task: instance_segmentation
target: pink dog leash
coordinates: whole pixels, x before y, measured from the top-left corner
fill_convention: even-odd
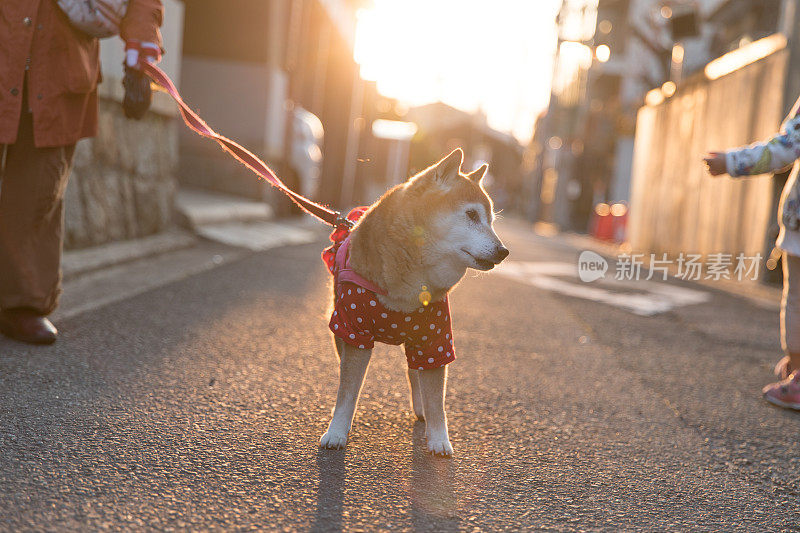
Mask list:
[[[141,68],[152,80],[166,91],[178,104],[182,117],[187,126],[200,135],[218,142],[222,148],[260,177],[280,190],[305,211],[327,224],[337,228],[335,235],[340,231],[349,232],[356,222],[338,212],[310,200],[288,188],[264,162],[252,153],[237,143],[217,133],[185,103],[171,80],[163,71],[153,64],[145,61],[141,63]],[[349,253],[350,239],[349,234],[338,248],[335,258],[337,280],[350,282],[380,295],[385,295],[386,291],[358,274],[349,267]],[[359,212],[363,215],[364,208]]]
[[[141,70],[172,97],[178,105],[183,119],[187,126],[200,135],[218,142],[222,148],[260,177],[284,193],[296,204],[305,211],[325,223],[331,226],[351,229],[354,223],[338,212],[310,200],[288,188],[266,164],[251,152],[235,142],[217,133],[186,104],[170,78],[159,68],[151,63],[144,61],[141,65]]]

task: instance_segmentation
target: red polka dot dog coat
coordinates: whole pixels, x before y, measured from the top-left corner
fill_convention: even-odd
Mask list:
[[[329,326],[334,335],[347,344],[364,349],[371,349],[376,341],[393,345],[403,344],[409,368],[422,370],[442,367],[456,359],[455,355],[448,299],[430,303],[410,313],[390,310],[381,304],[376,295],[380,291],[378,287],[349,270],[347,256],[349,245],[349,232],[340,228],[333,232],[330,239],[335,243],[323,252],[323,259],[334,276],[336,285],[334,307]],[[347,216],[351,220],[357,220],[367,208],[356,208]]]

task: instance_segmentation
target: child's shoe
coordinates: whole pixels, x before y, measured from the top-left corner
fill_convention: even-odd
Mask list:
[[[787,355],[782,358],[776,365],[774,368],[774,372],[776,376],[778,376],[780,380],[784,380],[792,373],[794,369],[792,369],[789,356]]]
[[[791,409],[800,410],[800,371],[794,371],[784,380],[768,385],[762,389],[763,396],[766,401],[778,406]]]

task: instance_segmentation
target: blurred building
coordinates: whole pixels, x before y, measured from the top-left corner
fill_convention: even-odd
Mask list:
[[[359,67],[353,59],[356,12],[363,2],[359,0],[241,0],[233,10],[227,3],[211,0],[194,0],[186,5],[186,30],[183,46],[184,62],[181,84],[186,99],[217,129],[265,158],[291,187],[295,187],[326,203],[339,205],[343,188],[352,190],[356,172],[355,163],[363,126],[364,105],[368,84],[359,78]],[[182,184],[267,200],[277,205],[289,205],[266,185],[216,147],[188,130],[182,130],[180,137],[180,179]],[[313,124],[322,125],[315,138],[319,141],[319,150],[309,144]],[[317,163],[317,179],[301,178]],[[295,141],[305,144],[298,151]],[[304,152],[310,161],[301,161]]]
[[[349,160],[353,172],[348,180],[343,182],[337,204],[343,208],[358,205],[367,205],[375,201],[389,188],[407,178],[409,174],[409,163],[411,140],[417,131],[417,125],[409,121],[407,107],[392,99],[377,93],[376,82],[365,82],[364,86],[362,112],[354,121],[358,137],[355,156]]]
[[[372,132],[370,145],[366,149],[369,159],[358,159],[362,163],[361,186],[357,192],[357,196],[362,203],[368,204],[373,202],[390,188],[404,181],[408,178],[409,157],[412,140],[417,131],[417,125],[412,122],[383,119],[377,119],[372,124]],[[367,170],[371,170],[371,175],[367,176]]]
[[[700,160],[706,152],[744,145],[773,135],[800,92],[800,12],[797,0],[781,0],[757,2],[730,0],[718,4],[703,20],[713,31],[708,50],[711,59],[702,70],[681,79],[667,91],[662,87],[650,91],[637,119],[631,204],[630,241],[634,250],[676,256],[681,253],[761,255],[765,260],[772,254],[777,230],[777,204],[787,173],[771,178],[735,180],[709,178]],[[767,265],[775,267],[774,257]]]
[[[577,167],[584,150],[583,134],[589,111],[588,90],[588,73],[593,61],[591,48],[588,44],[593,37],[597,18],[597,0],[564,0],[556,20],[558,36],[550,102],[547,112],[537,121],[533,142],[537,146],[533,149],[536,159],[536,176],[540,179],[535,197],[538,207],[535,211],[538,220],[554,223],[563,228],[572,229],[585,229],[585,224],[579,219],[582,214],[580,208],[575,205],[582,202],[581,197],[593,195],[593,175],[583,175]]]
[[[673,91],[676,83],[700,69],[712,58],[712,44],[717,38],[717,26],[710,17],[718,10],[725,0],[564,0],[557,19],[558,44],[550,106],[542,122],[540,161],[542,176],[539,214],[547,221],[572,230],[583,231],[587,229],[595,205],[602,203],[628,203],[630,192],[636,113],[650,89],[663,87],[664,92]]]
[[[387,134],[387,127],[374,127],[376,120],[403,122],[403,112],[394,101],[378,94],[374,82],[363,80],[353,54],[357,12],[368,0],[241,0],[234,11],[223,3],[212,0],[196,0],[186,4],[186,28],[182,82],[184,96],[220,131],[242,143],[265,158],[287,184],[314,199],[341,209],[374,200],[374,195],[395,173],[406,174],[408,159],[408,141],[403,134]],[[183,129],[180,138],[180,180],[183,185],[236,194],[270,202],[280,215],[289,213],[289,201],[220,151],[218,147]],[[396,123],[390,130],[396,133],[404,128]]]
[[[490,166],[484,184],[491,194],[497,209],[509,209],[524,213],[528,206],[520,192],[524,186],[523,173],[523,150],[518,141],[510,134],[500,132],[489,127],[485,116],[482,112],[471,113],[457,109],[440,101],[410,109],[407,118],[417,124],[419,130],[411,145],[410,173],[415,173],[426,168],[457,147],[463,147],[465,154],[464,170],[470,171],[487,162]]]
[[[718,3],[718,7],[708,17],[713,23],[715,30],[711,40],[710,53],[711,57],[719,57],[728,52],[735,50],[752,42],[775,33],[785,19],[784,10],[793,3],[782,0],[761,0],[757,2],[745,0],[727,0]]]

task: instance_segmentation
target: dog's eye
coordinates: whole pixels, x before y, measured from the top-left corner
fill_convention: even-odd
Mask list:
[[[475,222],[479,222],[480,221],[480,217],[477,211],[473,209],[470,209],[466,211],[466,215],[467,215],[469,219]]]

